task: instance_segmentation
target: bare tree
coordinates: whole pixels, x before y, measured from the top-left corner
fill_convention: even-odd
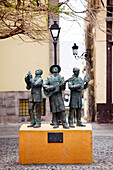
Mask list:
[[[99,11],[103,11],[107,10],[102,0],[101,1],[97,0],[100,3],[94,4],[92,4],[90,0],[80,0],[83,5],[85,10],[81,11],[78,7],[78,11],[71,3],[71,0],[63,0],[59,3],[58,0],[54,0],[54,3],[51,4],[50,1],[46,0],[0,0],[0,39],[3,39],[17,35],[22,39],[25,40],[22,35],[26,35],[27,38],[28,36],[31,40],[40,42],[45,40],[48,38],[46,37],[47,33],[49,24],[47,23],[49,22],[48,17],[48,12],[50,17],[53,17],[54,14],[58,15],[60,14],[64,14],[63,17],[68,20],[72,20],[79,23],[80,18],[81,19],[85,20],[89,23],[92,19],[94,24],[96,24],[101,31],[105,31],[105,30],[98,20],[97,21],[96,15]],[[79,15],[82,13],[86,13],[88,17],[83,16]],[[75,0],[75,5],[76,3],[77,0]]]
[[[42,4],[38,2],[38,0],[34,1],[36,0],[8,0],[10,1],[4,0],[0,0],[0,39],[2,39],[10,37],[15,35],[19,35],[19,37],[23,39],[21,35],[25,35],[35,41],[40,41],[45,39],[46,34],[48,27],[47,23],[48,17],[47,13],[49,9],[47,4],[45,0],[43,4]],[[45,17],[45,21],[44,19]]]

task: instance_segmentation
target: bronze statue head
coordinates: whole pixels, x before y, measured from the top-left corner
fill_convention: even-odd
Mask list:
[[[80,70],[80,69],[76,67],[74,67],[73,70],[74,75],[77,75],[78,77]]]
[[[35,71],[35,75],[42,75],[43,73],[44,72],[40,69],[38,69]]]

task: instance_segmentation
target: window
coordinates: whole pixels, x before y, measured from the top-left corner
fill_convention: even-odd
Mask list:
[[[20,99],[19,104],[19,116],[29,116],[29,99]],[[44,97],[43,100],[41,104],[41,116],[45,116],[46,108],[45,110],[46,106],[45,108],[46,104],[46,100]],[[36,116],[36,108],[34,108],[34,113]]]

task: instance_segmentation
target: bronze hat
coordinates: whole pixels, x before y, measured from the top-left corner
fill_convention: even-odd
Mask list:
[[[52,69],[55,67],[59,68],[58,69],[58,74],[61,70],[61,67],[58,65],[52,65],[50,68],[50,72],[53,73]]]

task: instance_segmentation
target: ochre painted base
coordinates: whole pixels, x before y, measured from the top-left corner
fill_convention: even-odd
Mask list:
[[[37,163],[42,164],[40,163],[47,164],[57,164],[55,163],[63,164],[67,164],[84,163],[84,164],[93,162],[92,138],[92,129],[91,124],[86,124],[86,127],[78,127],[67,129],[63,129],[63,127],[61,126],[55,130],[51,125],[47,124],[42,124],[40,128],[29,128],[28,129],[27,124],[23,124],[19,130],[19,163],[22,164],[35,164]],[[63,143],[48,143],[48,133],[50,132],[55,133],[62,132],[63,134]]]

